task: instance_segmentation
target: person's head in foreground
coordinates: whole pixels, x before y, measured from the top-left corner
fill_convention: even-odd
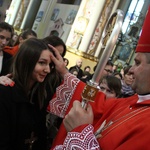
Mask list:
[[[149,39],[150,33],[150,29],[149,31],[150,23],[150,8],[145,19],[144,23],[140,39],[139,40],[138,44],[136,48],[136,52],[134,60],[134,65],[130,68],[129,72],[133,75],[133,80],[134,78],[132,85],[131,85],[133,90],[140,95],[145,94],[149,94],[150,92],[150,76],[149,78],[150,72],[150,37]]]

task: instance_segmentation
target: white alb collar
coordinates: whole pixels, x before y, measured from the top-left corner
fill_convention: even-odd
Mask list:
[[[150,94],[146,95],[138,95],[138,99],[139,98],[137,102],[138,103],[142,102],[146,100],[150,100]]]

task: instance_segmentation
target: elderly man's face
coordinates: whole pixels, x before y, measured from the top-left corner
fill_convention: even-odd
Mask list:
[[[82,60],[77,60],[76,66],[77,65],[80,69],[82,66]]]
[[[147,58],[146,56],[150,57],[150,53],[136,53],[135,60],[134,58],[135,64],[131,67],[132,68],[128,71],[133,74],[133,81],[132,86],[133,90],[134,90],[139,94],[145,94],[150,93],[150,76],[149,78],[150,74],[150,63],[148,63]]]

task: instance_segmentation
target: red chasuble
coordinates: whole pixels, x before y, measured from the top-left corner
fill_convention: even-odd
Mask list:
[[[146,150],[150,149],[149,141],[150,137],[149,130],[150,132],[150,99],[140,103],[137,103],[138,97],[137,95],[128,98],[112,99],[105,102],[105,96],[103,93],[99,92],[95,100],[95,102],[91,103],[95,117],[93,125],[85,125],[78,127],[71,132],[67,133],[62,123],[58,133],[53,145],[52,149],[71,149],[71,147],[77,145],[81,148],[92,149],[99,150],[97,149],[112,150],[116,149],[119,150],[132,150],[134,149],[139,150],[143,149]],[[65,78],[66,81],[57,90],[56,97],[50,102],[54,105],[54,100],[55,99],[57,105],[55,113],[63,118],[63,113],[67,114],[72,106],[74,100],[81,100],[81,94],[85,85],[72,75],[68,74]],[[61,101],[62,101],[69,97],[67,107],[65,102],[59,105],[59,101],[62,94],[63,94]],[[62,91],[62,87],[66,87],[66,89]],[[53,108],[51,112],[54,112],[54,106]],[[50,108],[51,110],[52,106],[50,103]],[[62,109],[65,110],[62,114]],[[72,93],[68,92],[72,90]],[[58,110],[61,110],[60,114]],[[101,132],[97,132],[101,129]],[[83,140],[82,137],[86,137]]]
[[[150,94],[143,96],[144,100],[139,102],[138,99],[139,99],[137,95],[128,98],[114,99],[109,100],[105,101],[105,96],[100,91],[96,98],[94,103],[91,103],[94,114],[95,116],[93,125],[86,125],[80,126],[76,128],[72,131],[67,133],[63,125],[61,127],[56,138],[52,149],[58,150],[72,150],[77,149],[77,150],[81,149],[90,150],[100,150],[98,149],[107,150],[150,150]],[[56,100],[50,101],[57,106],[53,107],[50,103],[50,110],[59,116],[59,111],[62,118],[68,112],[72,106],[72,102],[75,100],[81,100],[81,94],[85,85],[85,84],[76,79],[72,76],[68,74],[65,78],[64,86],[57,89]],[[150,31],[150,5],[148,11],[148,12],[144,23],[141,36],[136,49],[136,52],[143,52],[150,53],[150,37],[149,39]]]

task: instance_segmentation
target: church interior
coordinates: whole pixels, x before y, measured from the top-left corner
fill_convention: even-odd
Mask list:
[[[121,67],[128,65],[133,63],[134,53],[138,40],[140,36],[141,30],[150,2],[150,0],[37,0],[0,0],[0,22],[4,21],[8,23],[13,26],[15,30],[18,34],[27,29],[31,29],[36,32],[39,38],[43,38],[49,35],[55,35],[61,38],[65,43],[67,47],[67,52],[65,56],[69,61],[69,67],[75,65],[76,59],[81,58],[83,59],[83,64],[82,68],[88,65],[93,68],[102,57],[106,59],[106,61],[109,59],[115,64]]]

